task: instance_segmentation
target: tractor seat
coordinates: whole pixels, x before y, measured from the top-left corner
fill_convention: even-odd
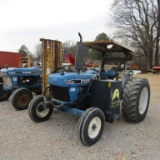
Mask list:
[[[101,78],[104,79],[114,79],[116,77],[117,73],[115,70],[110,70],[106,71],[106,72],[101,74]]]

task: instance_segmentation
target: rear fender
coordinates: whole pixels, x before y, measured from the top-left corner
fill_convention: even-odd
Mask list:
[[[131,70],[132,75],[135,75],[141,73],[141,71],[139,70]]]
[[[141,73],[141,71],[139,70],[126,70],[122,72],[122,88],[124,88],[125,84],[126,86],[127,81],[132,79],[132,75],[135,75]]]

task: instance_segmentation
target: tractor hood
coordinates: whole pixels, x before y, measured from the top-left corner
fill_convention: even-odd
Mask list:
[[[79,73],[81,74],[71,72],[69,73],[65,72],[64,75],[63,75],[59,73],[52,74],[50,75],[48,80],[50,85],[53,85],[63,87],[67,87],[86,86],[88,85],[91,79],[94,75],[95,74],[89,73],[90,74],[86,73]]]
[[[40,76],[42,72],[41,68],[40,68],[36,66],[37,67],[25,68],[10,68],[6,69],[8,68],[2,69],[1,70],[1,75],[4,76],[8,76],[12,77],[19,76],[29,76],[33,75],[36,76]]]

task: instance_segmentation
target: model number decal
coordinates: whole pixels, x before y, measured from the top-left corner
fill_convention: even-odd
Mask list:
[[[21,73],[25,74],[31,74],[31,72],[26,72],[28,71],[24,72]]]
[[[31,74],[33,72],[26,71],[24,72],[8,72],[8,74]]]
[[[81,79],[77,80],[71,79],[73,80],[68,80],[67,79],[66,84],[85,84],[90,82],[90,79]]]

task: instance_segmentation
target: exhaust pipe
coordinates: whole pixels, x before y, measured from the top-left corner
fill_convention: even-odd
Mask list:
[[[82,36],[80,32],[78,32],[78,34],[80,38],[80,42],[82,42]]]

